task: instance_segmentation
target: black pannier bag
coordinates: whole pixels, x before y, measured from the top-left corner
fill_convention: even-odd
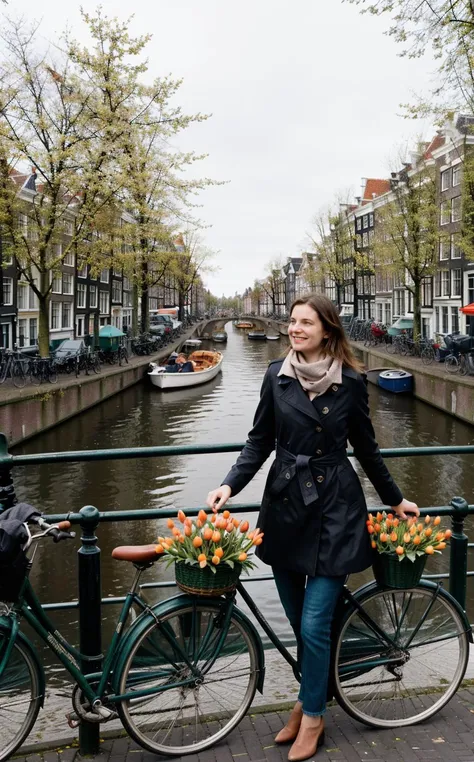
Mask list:
[[[39,516],[40,512],[30,505],[23,502],[8,509],[0,514],[0,601],[13,603],[17,601],[28,567],[28,558],[22,548],[28,539],[28,535],[24,523],[35,516]]]
[[[458,351],[462,353],[466,353],[474,349],[474,337],[467,335],[461,335],[453,337],[454,346]]]

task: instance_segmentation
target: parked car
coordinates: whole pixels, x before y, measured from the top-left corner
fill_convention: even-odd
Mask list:
[[[57,370],[64,370],[67,372],[71,372],[75,368],[76,360],[82,355],[87,353],[87,348],[83,339],[65,339],[58,346],[52,355],[56,361]]]
[[[163,315],[155,314],[150,317],[150,331],[155,333],[159,332],[154,330],[158,327],[162,326],[165,334],[171,334],[173,330],[173,321],[170,315]]]

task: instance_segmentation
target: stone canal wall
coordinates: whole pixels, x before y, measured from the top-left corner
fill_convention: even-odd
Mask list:
[[[449,375],[444,369],[443,364],[434,363],[428,366],[423,365],[418,358],[393,356],[382,350],[373,348],[367,348],[358,342],[350,342],[356,354],[364,364],[367,369],[382,368],[401,368],[413,374],[414,380],[414,396],[423,401],[470,424],[474,424],[474,376]]]

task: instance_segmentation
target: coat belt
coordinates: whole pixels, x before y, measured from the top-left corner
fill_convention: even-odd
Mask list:
[[[282,467],[279,471],[278,475],[271,485],[270,490],[273,494],[277,494],[287,486],[292,479],[297,478],[304,504],[306,506],[317,500],[319,496],[314,476],[311,469],[313,467],[324,467],[337,465],[345,460],[347,456],[346,450],[337,450],[321,457],[317,457],[310,455],[294,454],[286,450],[278,444],[276,451],[276,461],[280,463]]]

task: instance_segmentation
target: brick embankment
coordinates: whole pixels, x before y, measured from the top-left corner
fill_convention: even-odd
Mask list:
[[[474,762],[474,689],[467,688],[460,691],[443,710],[431,720],[419,725],[400,729],[370,729],[353,720],[337,705],[330,707],[326,716],[327,728],[325,742],[313,759],[317,762],[418,762]],[[178,762],[282,762],[287,759],[289,746],[276,746],[273,740],[276,733],[287,721],[288,711],[265,711],[248,715],[234,731],[220,744],[200,754],[173,758]],[[164,758],[144,751],[127,737],[104,739],[101,745],[101,754],[89,759],[103,762],[155,762]],[[28,762],[79,762],[78,747],[63,747],[18,758]]]

